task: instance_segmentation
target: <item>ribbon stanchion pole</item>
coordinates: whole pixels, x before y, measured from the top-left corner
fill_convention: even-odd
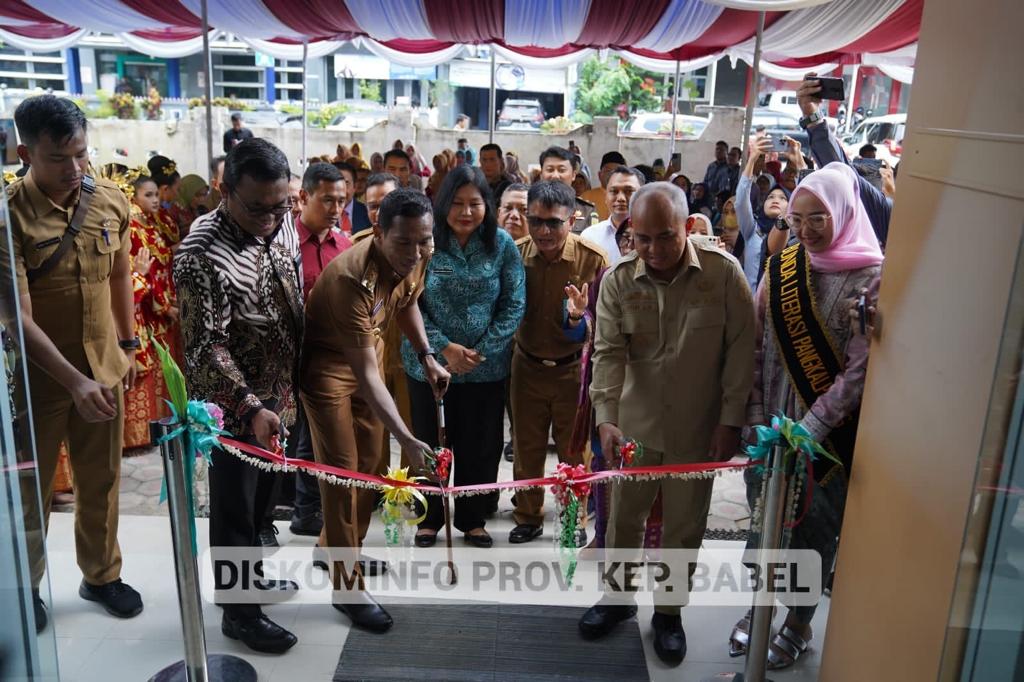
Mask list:
[[[193,484],[186,475],[186,457],[193,456],[185,447],[185,433],[163,440],[180,425],[168,419],[150,424],[152,440],[159,443],[165,478],[174,557],[174,561],[185,654],[183,659],[161,670],[151,678],[149,682],[255,682],[257,676],[255,668],[245,660],[235,656],[221,654],[207,655],[198,570],[192,535],[192,521],[187,501],[188,487]]]
[[[442,491],[442,498],[446,530],[446,543],[450,585],[455,585],[457,581],[453,554],[451,511],[450,495],[446,491]],[[437,414],[439,437],[439,447],[446,448],[446,428],[443,398],[437,402]],[[446,486],[445,481],[439,481],[443,490]],[[451,465],[454,467],[454,457]]]
[[[785,462],[785,444],[776,444],[766,459],[762,493],[764,497],[764,516],[757,564],[762,567],[766,561],[765,553],[780,549],[784,520],[785,503],[796,457],[792,457],[788,467]],[[752,611],[749,640],[744,672],[705,678],[704,682],[772,682],[765,676],[770,643],[774,604],[757,604],[756,596]]]

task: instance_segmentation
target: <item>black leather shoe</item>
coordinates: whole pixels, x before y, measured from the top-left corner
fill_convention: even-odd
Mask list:
[[[491,548],[493,545],[493,539],[486,531],[481,534],[472,534],[466,533],[464,536],[466,542],[474,546],[481,548]]]
[[[235,618],[225,611],[222,620],[222,633],[228,638],[239,640],[251,649],[258,652],[272,654],[282,654],[297,643],[295,635],[281,627],[262,614],[255,617],[243,617]]]
[[[271,522],[266,522],[265,525],[260,528],[259,535],[259,542],[262,547],[280,547],[276,537],[278,532],[276,525]]]
[[[682,662],[687,652],[686,636],[681,623],[680,615],[673,616],[666,614],[655,612],[651,621],[654,628],[654,649],[660,660],[669,665],[676,666]]]
[[[326,560],[327,556],[325,551],[320,548],[318,544],[316,544],[312,552],[313,562],[313,566],[318,569],[324,571],[328,571],[328,565]]]
[[[542,526],[527,524],[519,524],[513,528],[509,536],[509,542],[513,544],[522,544],[533,540],[542,535],[543,531]]]
[[[619,623],[636,615],[637,611],[636,605],[615,605],[599,603],[587,610],[581,618],[578,624],[581,635],[587,639],[595,639],[605,636]]]
[[[139,614],[144,609],[140,594],[119,579],[96,587],[83,580],[79,589],[79,595],[84,599],[102,604],[106,611],[112,615],[122,618],[131,618]]]
[[[575,539],[577,548],[581,548],[586,546],[588,541],[588,537],[587,532],[585,528],[581,528],[576,531],[576,535]]]
[[[417,533],[414,537],[414,542],[417,547],[424,548],[432,547],[436,544],[438,532],[431,533]]]
[[[514,461],[514,456],[513,445],[511,441],[505,445],[504,449],[503,454],[505,461],[510,462]]]
[[[333,603],[332,606],[349,617],[354,625],[375,633],[384,633],[393,626],[393,620],[384,608],[368,595],[364,595],[366,602],[360,603]]]
[[[48,623],[48,618],[44,602],[43,602],[37,589],[33,589],[32,594],[37,634],[42,632],[46,627]]]
[[[288,528],[293,535],[306,536],[319,536],[321,532],[323,524],[322,514],[318,513],[304,518],[293,517]]]
[[[256,589],[264,590],[270,592],[297,592],[300,586],[294,581],[288,580],[266,579],[254,580],[253,584]]]

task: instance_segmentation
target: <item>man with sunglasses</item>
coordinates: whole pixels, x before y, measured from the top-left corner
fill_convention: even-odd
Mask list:
[[[185,345],[185,375],[191,397],[217,404],[224,410],[224,427],[237,438],[273,451],[287,436],[296,414],[295,381],[303,321],[302,288],[296,257],[298,250],[294,230],[280,230],[286,214],[292,209],[289,197],[290,172],[287,157],[271,143],[259,138],[240,142],[226,157],[220,208],[198,219],[175,255],[173,273],[181,310],[181,324]],[[252,560],[260,559],[258,530],[272,500],[274,474],[252,466],[216,448],[210,470],[210,539],[216,576],[229,575],[234,566],[219,570],[218,551],[253,547]],[[257,600],[214,596],[223,609],[222,633],[264,653],[283,653],[298,641],[295,636],[266,617]],[[262,580],[259,591],[267,595],[297,589],[291,581]]]
[[[562,328],[567,315],[566,291],[571,285],[579,289],[591,284],[609,263],[603,249],[569,232],[577,198],[569,185],[558,181],[541,181],[531,186],[527,198],[529,236],[517,241],[526,274],[527,303],[525,316],[517,333],[512,365],[510,397],[514,424],[514,478],[518,480],[543,476],[549,432],[553,432],[559,459],[574,465],[582,462],[570,455],[570,444],[577,407],[583,342],[568,339]],[[509,541],[515,544],[529,542],[543,533],[543,490],[521,490],[516,493],[514,518],[517,524],[510,534]]]

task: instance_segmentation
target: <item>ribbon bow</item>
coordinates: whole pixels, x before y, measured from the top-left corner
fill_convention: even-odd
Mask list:
[[[758,442],[754,445],[748,445],[746,451],[752,462],[759,462],[754,471],[760,474],[764,472],[764,463],[770,450],[782,439],[789,445],[786,454],[801,453],[805,455],[813,462],[819,454],[837,464],[841,464],[840,460],[818,443],[804,427],[783,414],[772,417],[770,428],[760,425],[755,427]]]
[[[590,483],[576,482],[576,479],[585,477],[587,473],[584,466],[580,464],[573,466],[561,461],[557,466],[553,477],[557,479],[549,488],[561,505],[568,505],[570,501],[570,496],[577,498],[587,495],[590,491]]]
[[[408,467],[399,468],[389,467],[384,478],[402,485],[382,484],[381,516],[385,526],[385,537],[388,545],[399,545],[403,534],[400,522],[404,519],[409,526],[416,525],[426,518],[427,501],[422,493],[410,484],[425,480],[423,477],[410,477]],[[417,516],[415,503],[422,505],[423,513]]]

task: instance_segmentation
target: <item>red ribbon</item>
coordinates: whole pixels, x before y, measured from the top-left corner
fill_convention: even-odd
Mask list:
[[[565,485],[570,478],[573,489],[609,479],[634,476],[646,476],[663,477],[673,474],[712,472],[720,470],[743,469],[750,466],[750,462],[735,463],[729,462],[710,462],[639,467],[631,467],[627,469],[612,469],[580,475],[554,475],[548,477],[449,487],[441,487],[431,484],[397,481],[376,475],[368,474],[304,460],[289,459],[284,456],[249,444],[224,437],[219,437],[222,443],[248,454],[275,464],[285,465],[380,486],[413,487],[425,492],[455,494],[558,485]]]

